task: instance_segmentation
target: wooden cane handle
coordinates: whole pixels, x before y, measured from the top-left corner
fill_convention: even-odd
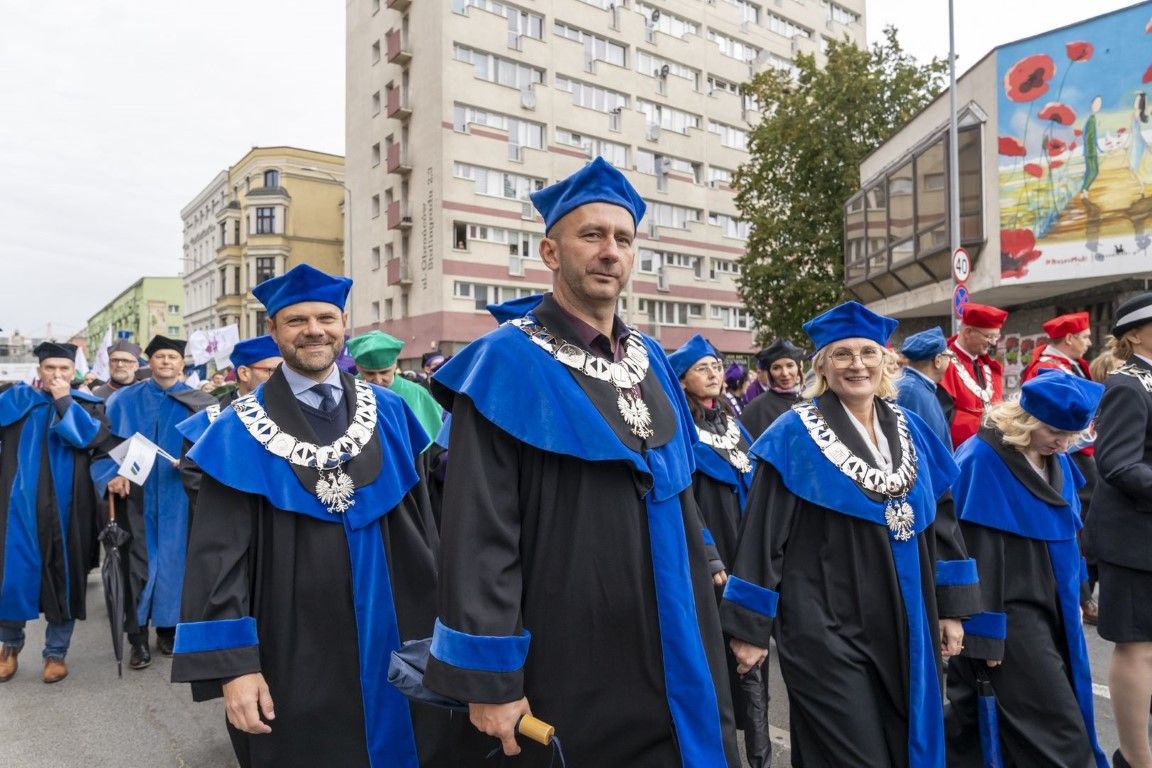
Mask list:
[[[522,735],[545,746],[549,745],[555,733],[555,728],[551,725],[543,721],[529,715],[525,715],[520,720],[517,726],[517,732]]]
[[[115,522],[115,516],[114,495],[112,492],[108,492],[108,504],[109,522]]]

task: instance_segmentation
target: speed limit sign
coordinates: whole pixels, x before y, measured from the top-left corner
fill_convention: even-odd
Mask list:
[[[970,275],[971,271],[971,261],[968,252],[963,248],[957,248],[953,255],[953,275],[956,283],[962,284],[966,282]]]

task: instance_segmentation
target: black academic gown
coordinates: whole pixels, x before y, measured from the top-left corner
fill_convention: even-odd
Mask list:
[[[85,392],[75,389],[70,397],[55,402],[49,395],[22,383],[0,392],[0,534],[0,621],[20,622],[37,618],[42,613],[50,624],[84,618],[88,575],[97,547],[95,538],[102,520],[89,475],[90,450],[107,438],[108,429],[100,400]]]
[[[629,460],[590,461],[571,454],[587,450],[642,457],[648,449],[630,432],[617,411],[615,388],[564,368],[533,345],[521,331],[506,324],[447,362],[433,380],[433,393],[451,414],[450,454],[443,505],[439,634],[460,637],[461,647],[507,647],[531,632],[520,657],[501,672],[453,653],[456,664],[439,659],[435,639],[425,683],[436,690],[467,702],[510,702],[526,696],[535,716],[555,725],[570,767],[668,768],[682,763],[670,702],[678,699],[690,717],[713,720],[705,756],[689,766],[739,766],[716,603],[690,479],[670,499],[654,504],[653,475],[639,471]],[[658,346],[651,342],[652,365],[639,387],[652,413],[656,432],[647,445],[666,446],[673,463],[690,461],[682,431],[693,428],[679,386]],[[687,634],[663,631],[654,572],[654,541],[676,531],[688,560],[673,570],[681,587],[679,621],[692,623]],[[459,764],[471,766],[550,766],[551,751],[522,739],[519,758],[484,758],[498,743],[483,736]],[[566,317],[549,295],[533,313],[541,324],[564,339],[578,338]],[[664,642],[702,643],[692,654],[704,667],[665,669]],[[530,439],[565,451],[544,449],[497,426],[462,389],[470,387],[484,407]],[[685,741],[686,749],[699,748],[699,731]],[[683,681],[694,674],[697,688]]]
[[[343,515],[328,514],[311,495],[317,471],[292,466],[262,449],[246,432],[230,408],[197,443],[190,456],[204,471],[190,533],[182,612],[172,669],[173,682],[191,682],[195,701],[219,697],[223,680],[260,671],[268,684],[277,715],[269,735],[248,735],[227,726],[242,766],[411,766],[411,733],[423,765],[455,765],[446,753],[448,712],[401,701],[403,711],[388,709],[399,695],[386,681],[388,655],[401,641],[426,637],[433,630],[437,539],[423,482],[418,481],[413,460],[427,439],[407,407],[393,394],[374,386],[380,410],[379,427],[360,455],[343,466],[357,486],[356,504]],[[344,396],[340,412],[333,418],[297,402],[280,370],[261,389],[267,414],[288,433],[322,445],[343,433],[355,401],[354,380],[343,374]],[[270,498],[308,511],[288,510]]]
[[[796,413],[785,414],[752,448],[760,459],[747,502],[738,552],[730,572],[721,614],[725,632],[766,649],[775,627],[780,666],[789,694],[793,764],[813,768],[871,767],[944,768],[942,713],[927,706],[941,697],[938,616],[961,617],[979,610],[974,563],[967,557],[946,491],[956,470],[948,454],[915,414],[906,413],[919,461],[915,500],[918,535],[908,542],[893,542],[884,523],[859,517],[864,506],[881,498],[858,487],[829,461],[807,451],[809,439]],[[829,427],[859,458],[872,456],[833,393],[828,391],[818,401]],[[889,407],[877,399],[878,415],[896,467],[902,461],[895,418]],[[922,729],[921,759],[910,766],[910,721]],[[919,632],[915,658],[909,630],[914,618]],[[911,683],[915,672],[920,698],[912,703]],[[837,503],[836,510],[808,499],[826,498]]]
[[[740,416],[741,422],[754,440],[760,437],[778,417],[789,410],[800,399],[798,394],[794,395],[781,394],[771,389],[766,389],[763,393],[747,404]]]
[[[1067,456],[1050,456],[1047,480],[1041,478],[1018,450],[1003,444],[1000,432],[986,427],[956,452],[961,471],[955,491],[964,539],[978,566],[984,611],[966,623],[965,651],[950,661],[948,672],[949,723],[948,732],[949,766],[979,768],[983,765],[977,714],[977,673],[981,671],[991,680],[997,703],[1000,739],[1006,766],[1022,768],[1107,768],[1108,763],[1095,740],[1091,675],[1079,610],[1081,563],[1075,535],[1080,526],[1076,490],[1082,483]],[[988,669],[986,659],[1004,662]]]

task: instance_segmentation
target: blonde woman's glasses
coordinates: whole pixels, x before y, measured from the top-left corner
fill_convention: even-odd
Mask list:
[[[855,359],[859,358],[862,365],[867,368],[877,368],[884,362],[884,353],[880,348],[872,347],[863,349],[856,353],[845,349],[836,350],[830,354],[829,358],[836,369],[846,369],[852,366]]]

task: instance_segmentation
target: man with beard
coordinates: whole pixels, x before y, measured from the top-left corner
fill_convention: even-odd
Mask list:
[[[99,495],[106,491],[126,500],[126,513],[118,518],[132,535],[123,557],[127,593],[125,627],[131,647],[129,667],[138,670],[151,665],[148,624],[156,625],[157,648],[163,655],[171,655],[175,627],[179,620],[179,604],[188,527],[188,504],[177,464],[159,457],[142,487],[118,475],[113,459],[103,456],[92,465]],[[117,444],[139,433],[171,456],[180,456],[183,440],[176,426],[194,412],[216,403],[210,395],[191,389],[180,381],[184,365],[185,341],[157,335],[144,350],[149,362],[150,378],[115,393],[107,403],[108,422]]]
[[[430,440],[403,401],[392,393],[342,373],[334,363],[343,346],[347,317],[343,310],[352,281],[302,265],[256,286],[254,294],[266,307],[269,331],[285,360],[261,388],[237,400],[206,430],[189,453],[203,473],[189,539],[182,612],[172,670],[173,682],[191,682],[195,701],[223,697],[230,736],[241,766],[320,765],[381,766],[453,765],[442,751],[450,744],[441,731],[450,718],[446,711],[409,703],[387,681],[388,658],[403,640],[424,638],[432,631],[435,609],[437,535],[414,460]]]
[[[0,498],[0,681],[7,682],[17,671],[17,657],[25,641],[24,624],[43,613],[47,624],[43,654],[43,682],[54,684],[68,675],[65,659],[76,619],[85,619],[86,577],[96,529],[96,501],[88,475],[90,450],[106,438],[108,433],[98,399],[80,389],[71,389],[77,348],[71,344],[44,342],[36,347],[38,388],[18,383],[0,394]]]
[[[553,274],[553,288],[534,309],[465,346],[432,377],[433,394],[453,415],[443,509],[440,610],[424,684],[440,693],[469,703],[471,722],[523,766],[548,766],[552,754],[541,748],[516,743],[516,726],[522,716],[533,713],[554,725],[573,766],[739,766],[718,613],[692,486],[692,446],[697,432],[675,375],[658,343],[625,325],[616,313],[618,298],[632,271],[636,230],[646,205],[621,173],[599,157],[575,174],[531,196],[547,227],[539,255]],[[484,765],[493,741],[460,755],[458,765]]]
[[[106,401],[113,393],[136,383],[136,374],[140,366],[139,359],[141,351],[138,345],[124,339],[120,339],[107,348],[110,375],[108,381],[99,385],[92,390],[92,394]]]

